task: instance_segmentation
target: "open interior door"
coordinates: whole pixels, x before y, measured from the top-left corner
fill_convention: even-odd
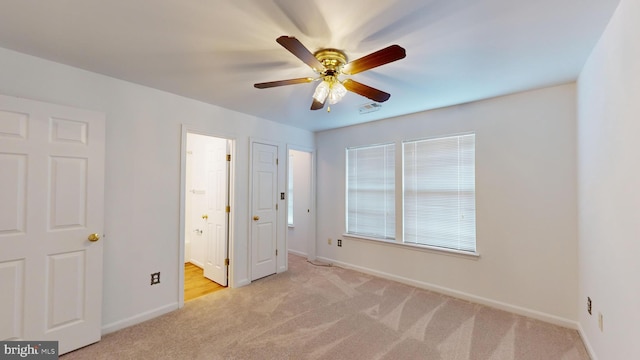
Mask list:
[[[98,341],[101,335],[104,174],[105,122],[104,114],[13,97],[0,96],[0,284],[3,294],[0,298],[0,340],[59,341],[59,353],[65,353]]]
[[[205,232],[206,240],[206,257],[204,263],[204,276],[223,286],[227,286],[228,245],[229,187],[229,169],[230,157],[228,147],[228,140],[219,138],[211,138],[207,141],[206,150],[206,187],[207,201],[205,218],[206,226]]]

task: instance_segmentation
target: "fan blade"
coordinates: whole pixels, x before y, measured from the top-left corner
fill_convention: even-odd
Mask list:
[[[310,110],[319,110],[323,108],[325,104],[325,102],[321,102],[317,101],[314,97]],[[326,102],[326,99],[325,100]]]
[[[276,41],[290,52],[312,68],[315,72],[320,72],[324,70],[324,66],[303,44],[298,40],[294,37],[286,36],[280,36]]]
[[[285,80],[276,81],[259,83],[254,84],[254,88],[262,89],[281,86],[296,84],[306,83],[314,81],[314,79],[312,78],[307,77],[305,78],[300,78]]]
[[[368,98],[377,102],[384,102],[388,100],[391,95],[387,93],[377,89],[368,86],[351,79],[347,79],[342,83],[347,90],[363,96]]]
[[[392,45],[390,46],[355,60],[347,64],[342,71],[344,74],[353,75],[376,67],[402,59],[406,57],[406,50],[398,45]]]

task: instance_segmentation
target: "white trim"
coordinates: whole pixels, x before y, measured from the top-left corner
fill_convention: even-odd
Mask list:
[[[424,137],[401,140],[401,144],[403,144],[413,142],[423,141],[427,140],[444,139],[463,136],[468,135],[476,135],[475,131],[466,131],[464,132],[436,135]]]
[[[324,257],[317,257],[321,261],[331,263],[340,267],[354,270],[386,279],[428,290],[472,302],[492,307],[501,310],[528,317],[571,329],[578,330],[578,324],[576,321],[518,306],[452,289],[387,273],[359,266],[353,265],[336,260]]]
[[[168,313],[178,309],[178,303],[174,303],[172,304],[166,305],[125,319],[117,321],[113,323],[102,326],[102,335],[108,334],[143,322],[157,317]]]
[[[235,287],[240,287],[247,286],[247,285],[251,284],[251,280],[247,279],[242,279],[244,280],[238,280]]]
[[[288,249],[288,253],[307,258],[307,254],[303,252],[290,249]]]
[[[592,347],[580,322],[577,323],[578,327],[578,332],[584,344],[588,354],[592,360],[598,360],[598,358],[595,353],[595,352]]]
[[[373,241],[377,244],[385,245],[395,247],[400,247],[413,250],[435,253],[439,253],[445,255],[453,255],[476,260],[480,257],[480,253],[476,252],[470,252],[426,245],[400,242],[396,240],[385,240],[372,237],[350,234],[342,234],[343,237],[355,240],[369,242]]]

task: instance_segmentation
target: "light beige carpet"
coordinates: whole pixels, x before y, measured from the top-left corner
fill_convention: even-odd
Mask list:
[[[104,336],[101,342],[65,355],[62,359],[397,359],[541,359],[590,359],[577,332],[531,319],[338,267],[317,267],[297,256],[289,255],[289,271],[259,280],[246,287],[219,291],[186,303],[184,308],[152,320]]]

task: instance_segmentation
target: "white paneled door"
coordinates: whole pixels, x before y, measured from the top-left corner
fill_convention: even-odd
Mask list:
[[[252,280],[258,279],[276,273],[277,264],[276,257],[276,245],[277,213],[276,209],[277,199],[277,162],[278,146],[257,143],[252,143],[252,223],[251,230],[252,264]]]
[[[104,157],[105,125],[104,114],[7,96],[0,96],[0,289],[0,340],[59,340],[59,352],[64,353],[100,340],[101,330],[103,229]]]
[[[223,286],[227,286],[228,275],[226,266],[228,239],[228,215],[227,208],[228,200],[229,158],[228,141],[224,139],[208,137],[206,144],[206,217],[205,221],[206,225],[206,250],[203,271],[205,277]]]

